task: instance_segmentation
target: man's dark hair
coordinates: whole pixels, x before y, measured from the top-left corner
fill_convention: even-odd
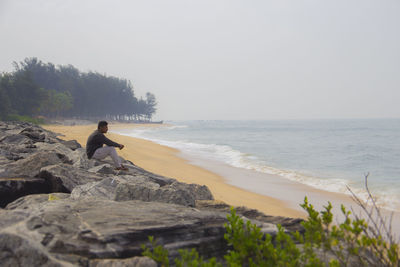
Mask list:
[[[98,129],[100,129],[100,128],[108,125],[109,124],[105,121],[99,121],[98,125]]]

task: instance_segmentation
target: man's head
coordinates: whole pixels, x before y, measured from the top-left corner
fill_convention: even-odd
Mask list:
[[[98,126],[98,130],[102,133],[107,133],[108,129],[108,123],[105,121],[99,121]]]

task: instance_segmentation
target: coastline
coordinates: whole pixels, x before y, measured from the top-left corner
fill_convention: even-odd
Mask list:
[[[243,206],[256,209],[268,215],[298,218],[305,218],[306,214],[300,206],[306,195],[309,201],[318,210],[322,210],[331,201],[335,217],[340,220],[343,218],[341,211],[342,204],[354,214],[362,214],[359,206],[353,201],[349,195],[316,189],[310,186],[288,180],[276,175],[261,173],[225,165],[211,160],[204,160],[185,154],[177,149],[158,144],[149,140],[113,133],[107,133],[109,138],[125,145],[124,149],[118,152],[120,156],[149,171],[160,175],[173,178],[186,183],[193,183],[203,185],[207,185],[216,200],[221,201],[233,206]],[[90,125],[67,126],[53,125],[45,125],[44,128],[65,135],[60,137],[67,140],[75,139],[84,146],[90,133],[97,128],[96,124]],[[110,131],[140,127],[164,127],[161,125],[110,124]],[[396,234],[400,233],[400,221],[400,213],[396,211],[393,215],[393,230]],[[392,212],[383,210],[384,217],[390,218]],[[250,175],[252,179],[243,179]],[[250,184],[249,180],[258,181]]]
[[[194,183],[208,186],[216,201],[222,201],[233,206],[244,206],[258,210],[266,214],[274,216],[281,216],[295,218],[305,218],[305,212],[292,208],[285,202],[275,198],[248,191],[236,186],[228,184],[222,176],[197,165],[191,163],[189,159],[184,158],[179,150],[165,146],[143,139],[121,135],[109,132],[107,134],[108,138],[125,145],[124,149],[118,150],[118,154],[122,157],[133,162],[134,164],[151,172],[164,176],[173,178],[186,183]],[[87,138],[97,127],[96,123],[88,125],[76,125],[72,126],[56,125],[43,125],[42,127],[46,129],[60,134],[59,137],[65,140],[77,140],[82,146],[86,145]],[[110,131],[138,127],[147,127],[150,125],[120,124],[109,124]],[[154,127],[163,127],[159,125],[151,125]]]

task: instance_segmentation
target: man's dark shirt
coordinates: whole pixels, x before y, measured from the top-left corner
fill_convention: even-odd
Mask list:
[[[86,148],[86,154],[90,160],[97,149],[102,147],[104,143],[105,144],[109,146],[119,147],[121,145],[119,144],[114,142],[109,139],[102,133],[98,130],[95,130],[89,137],[87,141]]]

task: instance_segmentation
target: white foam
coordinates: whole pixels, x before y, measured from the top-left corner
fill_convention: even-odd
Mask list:
[[[348,187],[352,188],[353,192],[361,199],[365,201],[369,198],[366,190],[362,188],[353,187],[350,181],[343,179],[336,179],[310,176],[296,171],[279,169],[270,166],[265,162],[253,155],[240,152],[227,145],[207,144],[203,144],[191,142],[185,140],[177,141],[172,141],[153,138],[150,138],[145,134],[155,130],[155,128],[139,128],[134,130],[124,131],[116,131],[114,132],[123,135],[141,138],[163,145],[178,149],[193,156],[209,160],[215,160],[229,165],[234,167],[246,169],[269,174],[277,175],[284,178],[310,186],[314,188],[337,193],[350,194]],[[390,192],[386,191],[373,192],[377,205],[390,210],[400,210],[400,201],[396,192]],[[186,128],[187,126],[178,125],[180,126],[169,126],[162,129],[167,129]]]

